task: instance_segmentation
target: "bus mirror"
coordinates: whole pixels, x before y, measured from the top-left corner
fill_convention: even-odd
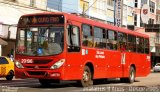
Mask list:
[[[68,24],[67,29],[71,31],[73,28],[73,26],[71,25],[69,25]]]
[[[73,30],[73,26],[71,25],[70,24],[70,29]]]

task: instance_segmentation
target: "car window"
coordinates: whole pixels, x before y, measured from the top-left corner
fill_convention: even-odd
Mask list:
[[[8,64],[8,62],[6,58],[2,57],[0,57],[0,64]]]

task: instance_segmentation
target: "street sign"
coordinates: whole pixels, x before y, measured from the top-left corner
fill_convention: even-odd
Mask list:
[[[122,7],[122,0],[117,0],[116,3],[116,24],[118,27],[122,25],[121,21],[122,22],[121,18],[123,16],[121,15],[122,11],[121,13]]]
[[[149,6],[146,4],[145,3],[142,7],[141,12],[141,16],[142,22],[147,24],[148,23],[150,10]]]

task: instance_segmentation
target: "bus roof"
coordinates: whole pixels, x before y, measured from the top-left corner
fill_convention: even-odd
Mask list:
[[[57,15],[64,15],[68,19],[79,22],[85,24],[91,25],[103,28],[113,30],[119,30],[117,31],[121,32],[133,35],[142,37],[149,38],[149,35],[144,34],[137,32],[127,29],[119,27],[105,23],[98,21],[93,20],[88,18],[84,18],[84,17],[73,14],[66,13],[62,12],[43,12],[45,13],[41,13],[27,14],[22,16],[29,16],[40,15],[44,14],[42,15],[48,15],[52,14]]]
[[[119,27],[105,23],[93,20],[87,18],[83,18],[83,17],[72,14],[65,14],[70,17],[69,18],[69,19],[73,19],[72,20],[86,24],[87,24],[99,27],[112,30],[119,30],[117,31],[121,32],[133,35],[142,37],[149,38],[149,35],[144,34],[137,32],[136,32],[132,30],[127,29]]]

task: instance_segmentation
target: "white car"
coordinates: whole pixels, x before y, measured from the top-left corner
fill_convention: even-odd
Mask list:
[[[153,71],[156,72],[160,72],[160,63],[158,63],[153,67]]]

